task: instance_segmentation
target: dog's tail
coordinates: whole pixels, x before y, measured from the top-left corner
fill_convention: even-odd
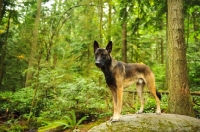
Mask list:
[[[156,88],[156,93],[157,97],[161,100],[162,97],[160,93],[159,93],[157,89]]]

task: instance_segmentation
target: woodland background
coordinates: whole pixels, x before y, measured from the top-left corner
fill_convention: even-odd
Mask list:
[[[76,128],[81,122],[86,123],[100,119],[110,117],[112,113],[112,104],[110,92],[106,85],[103,74],[94,64],[93,45],[94,39],[100,43],[101,47],[105,47],[108,41],[113,40],[113,48],[112,55],[115,59],[127,62],[133,62],[144,63],[150,66],[156,77],[156,84],[158,91],[168,91],[167,83],[168,79],[166,78],[168,70],[166,64],[168,51],[167,50],[167,0],[55,0],[0,0],[0,104],[0,114],[1,126],[0,130],[21,131],[28,129],[33,129],[50,124],[55,121],[65,124],[65,128]],[[198,93],[200,90],[200,22],[200,0],[183,0],[184,18],[184,25],[187,62],[189,86],[191,92],[195,91]],[[133,113],[139,109],[139,102],[134,92],[127,92],[135,90],[134,86],[127,89],[124,93],[124,99],[123,114],[129,113]],[[145,112],[154,112],[155,108],[155,102],[151,95],[145,93],[146,104],[145,108]],[[195,117],[200,118],[200,97],[193,95],[193,106],[195,113]],[[163,92],[163,96],[161,106],[163,112],[167,112],[168,108],[168,95]]]

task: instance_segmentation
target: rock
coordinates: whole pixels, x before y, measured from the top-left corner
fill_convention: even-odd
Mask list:
[[[145,113],[141,114],[135,114],[123,115],[121,116],[119,121],[117,122],[112,122],[108,121],[92,128],[87,132],[200,132],[200,119],[195,118],[187,116],[174,114],[165,114],[157,115],[154,113]]]

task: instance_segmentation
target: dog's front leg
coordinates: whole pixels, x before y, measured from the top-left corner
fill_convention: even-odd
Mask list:
[[[113,102],[114,109],[113,118],[112,116],[111,121],[113,121],[114,122],[119,120],[122,107],[122,103],[123,91],[123,87],[119,87],[116,89],[112,90]]]
[[[113,115],[110,120],[113,121],[114,117],[116,117],[117,113],[117,93],[116,89],[112,89],[111,92],[112,92],[113,104]]]

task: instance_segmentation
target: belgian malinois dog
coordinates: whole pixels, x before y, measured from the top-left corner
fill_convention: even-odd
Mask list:
[[[127,63],[121,62],[116,60],[111,57],[112,45],[112,41],[109,42],[105,49],[103,48],[99,48],[99,45],[97,41],[94,41],[94,45],[95,63],[97,67],[101,69],[104,74],[106,82],[110,89],[112,93],[114,111],[113,115],[110,120],[113,121],[119,121],[122,105],[123,88],[125,88],[129,86],[134,83],[136,83],[136,87],[138,95],[140,98],[141,106],[138,112],[136,113],[140,114],[143,112],[144,106],[143,89],[146,84],[148,88],[152,94],[155,98],[157,106],[156,112],[157,114],[161,114],[160,106],[160,102],[161,96],[159,92],[157,92],[155,85],[155,80],[153,72],[151,71],[149,67],[144,64],[136,63]]]

